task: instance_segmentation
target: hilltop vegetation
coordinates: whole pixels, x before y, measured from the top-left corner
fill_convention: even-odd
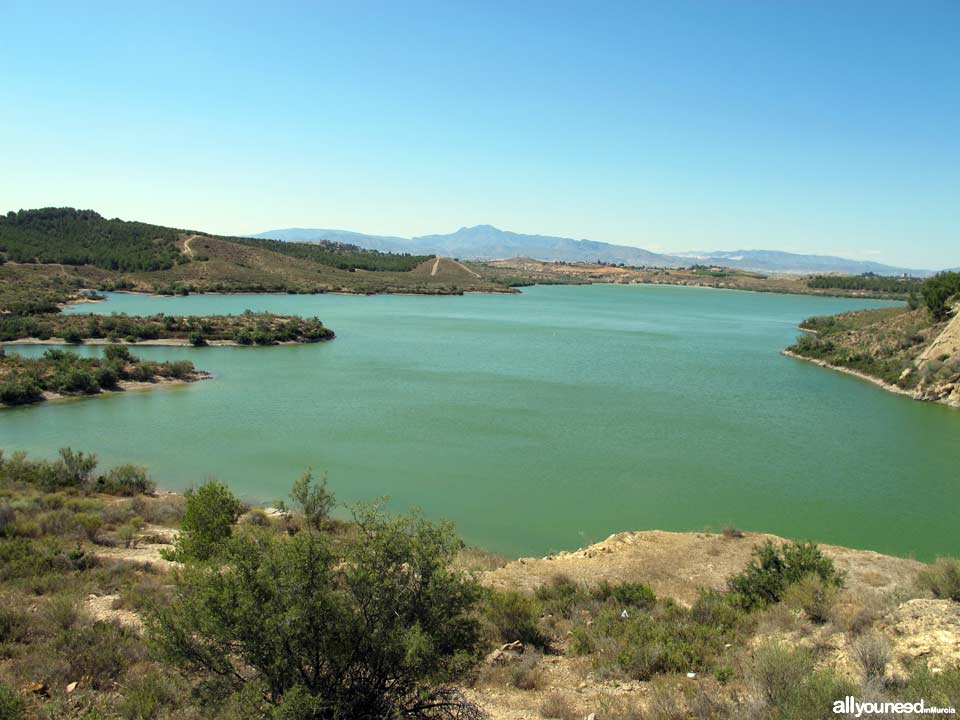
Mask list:
[[[881,276],[871,273],[860,275],[819,275],[807,280],[808,287],[816,289],[839,289],[871,292],[888,294],[890,296],[906,299],[919,291],[925,281],[915,278],[901,278]]]
[[[349,523],[331,518],[332,495],[308,474],[295,485],[290,509],[272,513],[245,505],[222,483],[211,480],[181,496],[156,494],[146,468],[125,464],[100,473],[96,456],[65,448],[51,461],[0,453],[0,701],[4,720],[44,717],[66,718],[312,720],[406,718],[479,718],[487,710],[496,718],[581,718],[593,711],[599,719],[818,720],[843,696],[949,705],[960,702],[960,672],[950,641],[939,640],[960,614],[957,561],[943,559],[933,566],[849,550],[838,557],[812,544],[750,538],[732,528],[722,535],[675,536],[701,548],[689,563],[729,568],[727,582],[683,590],[689,604],[652,590],[637,558],[624,557],[626,571],[598,581],[586,569],[632,551],[669,564],[667,543],[610,544],[542,560],[519,561],[486,573],[471,569],[492,563],[482,553],[467,550],[448,525],[428,522],[418,515],[387,516],[378,506],[357,506]],[[540,567],[551,574],[531,588],[490,583],[494,578],[533,578]],[[567,576],[557,568],[579,568],[584,572]]]
[[[206,373],[196,371],[192,362],[184,360],[171,362],[143,361],[121,346],[107,346],[102,358],[84,358],[72,352],[50,348],[39,358],[25,358],[0,348],[0,405],[21,405],[39,402],[49,395],[64,396],[94,395],[106,390],[118,390],[133,382],[154,383],[165,380],[190,381],[207,377]]]
[[[231,241],[314,262],[345,270],[353,270],[360,269],[375,272],[408,272],[433,256],[387,253],[364,249],[346,243],[321,240],[313,242],[292,242],[268,239],[252,238],[230,238]]]
[[[37,210],[23,210],[0,215],[0,250],[8,260],[20,263],[79,265],[90,265],[112,271],[155,271],[169,269],[183,257],[176,243],[181,231],[138,222],[127,222],[117,219],[108,220],[91,210],[78,210],[71,208],[44,208]]]

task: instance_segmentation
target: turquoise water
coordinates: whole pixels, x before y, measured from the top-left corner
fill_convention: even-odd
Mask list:
[[[95,450],[105,465],[131,461],[148,465],[161,486],[180,489],[215,475],[247,498],[267,501],[284,496],[292,481],[308,466],[326,474],[342,501],[389,496],[395,509],[421,506],[429,517],[453,519],[467,541],[515,556],[568,549],[629,529],[700,530],[728,525],[924,558],[960,552],[960,539],[953,526],[960,501],[960,412],[891,395],[865,382],[779,355],[804,317],[884,304],[879,302],[674,287],[668,286],[528,287],[520,296],[470,295],[461,297],[216,295],[164,298],[120,294],[74,311],[188,314],[237,313],[247,309],[320,316],[339,336],[327,344],[265,348],[139,348],[139,355],[159,359],[188,358],[217,377],[184,387],[121,394],[0,411],[0,445],[50,455],[63,446]]]

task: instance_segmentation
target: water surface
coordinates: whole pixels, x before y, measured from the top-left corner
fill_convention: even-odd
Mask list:
[[[263,348],[139,348],[139,355],[159,359],[188,358],[217,378],[183,387],[120,394],[0,412],[0,446],[51,455],[61,446],[95,450],[105,465],[122,462],[146,463],[162,486],[181,489],[215,475],[247,498],[270,501],[281,496],[308,465],[327,475],[344,502],[390,495],[392,508],[419,506],[431,517],[453,519],[467,541],[509,554],[537,554],[576,547],[626,529],[700,530],[734,524],[742,528],[921,557],[960,553],[960,539],[953,525],[960,499],[960,412],[895,396],[862,381],[781,356],[802,317],[884,304],[870,301],[655,286],[528,287],[520,296],[470,295],[462,297],[205,295],[166,299],[116,293],[107,303],[80,306],[73,311],[188,314],[237,313],[247,309],[320,316],[339,337],[321,345]]]

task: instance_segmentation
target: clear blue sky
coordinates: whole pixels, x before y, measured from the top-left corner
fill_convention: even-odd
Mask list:
[[[767,248],[843,255],[931,269],[960,265],[960,2],[923,0],[611,3],[523,2],[259,2],[4,2],[0,68],[0,210],[53,205],[87,206],[108,215],[225,233],[246,233],[287,226],[331,227],[402,236],[451,231],[462,225],[488,223],[516,231],[582,237],[661,250]]]

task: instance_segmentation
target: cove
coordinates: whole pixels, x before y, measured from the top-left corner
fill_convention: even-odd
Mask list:
[[[97,452],[102,464],[145,463],[162,488],[182,489],[215,475],[251,501],[284,498],[291,482],[309,466],[328,477],[339,499],[348,503],[389,495],[392,510],[420,506],[429,517],[452,519],[467,542],[510,555],[539,555],[599,540],[617,531],[642,529],[717,530],[726,525],[925,559],[960,554],[960,538],[952,527],[960,499],[960,411],[891,395],[863,381],[781,356],[804,317],[889,304],[883,302],[661,286],[526,287],[520,296],[470,295],[459,297],[385,296],[201,295],[173,299],[113,293],[105,303],[76,306],[69,312],[201,314],[238,313],[248,309],[319,317],[338,334],[329,344],[264,348],[135,348],[145,359],[189,359],[216,379],[184,386],[0,411],[0,447],[52,456],[62,445]],[[13,347],[7,351],[40,355],[43,347]]]

